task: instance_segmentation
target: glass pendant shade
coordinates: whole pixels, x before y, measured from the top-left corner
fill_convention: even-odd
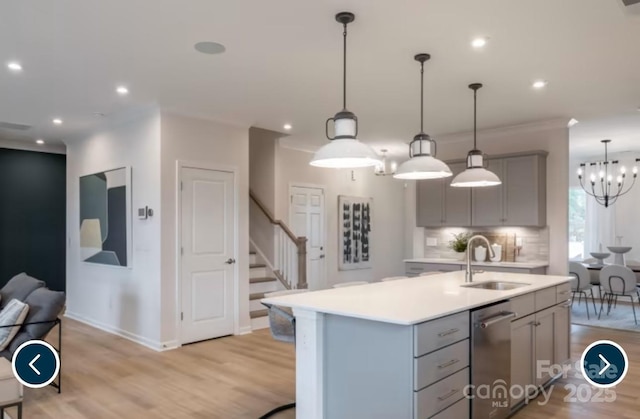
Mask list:
[[[346,109],[346,50],[347,24],[354,21],[355,17],[351,12],[341,12],[336,15],[336,20],[343,25],[344,60],[343,65],[343,109],[333,117],[326,120],[326,135],[330,142],[318,149],[309,164],[316,167],[331,168],[358,168],[375,166],[380,164],[380,158],[371,147],[357,140],[358,128],[357,116]],[[334,124],[334,136],[329,135],[329,122]]]

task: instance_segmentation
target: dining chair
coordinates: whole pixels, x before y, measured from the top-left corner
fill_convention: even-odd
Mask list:
[[[585,297],[585,306],[587,314],[587,318],[590,319],[588,301],[587,291],[590,293],[592,300],[594,312],[594,316],[597,312],[597,310],[593,293],[590,273],[584,265],[578,262],[569,262],[569,274],[575,278],[571,280],[572,302],[571,300],[571,307],[575,299],[575,295],[579,294],[579,300],[578,304],[580,304],[582,295]]]
[[[361,285],[365,285],[369,283],[368,281],[353,281],[351,282],[347,282],[335,284],[334,283],[333,288],[339,288],[355,286]]]
[[[405,276],[395,276],[391,277],[388,277],[381,279],[381,282],[386,282],[398,280],[402,279],[406,279],[409,277]]]
[[[635,324],[637,325],[637,319],[635,309],[635,304],[633,298],[636,295],[640,301],[640,293],[637,288],[637,284],[635,275],[633,271],[625,266],[617,265],[607,265],[601,271],[600,276],[600,280],[604,293],[601,303],[600,312],[598,316],[599,320],[602,313],[604,300],[606,299],[608,304],[607,314],[610,313],[612,304],[616,301],[618,297],[626,297],[630,298],[634,317]]]
[[[276,340],[283,342],[295,344],[295,317],[291,309],[286,307],[281,307],[266,303],[262,303],[268,310],[268,315],[271,335]],[[260,419],[267,419],[280,412],[296,407],[296,402],[280,405],[260,417]],[[291,290],[278,291],[265,294],[265,298],[269,298],[301,293],[308,292],[307,288]]]

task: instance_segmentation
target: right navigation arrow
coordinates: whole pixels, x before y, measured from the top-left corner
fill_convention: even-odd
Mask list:
[[[599,354],[599,358],[605,363],[605,366],[599,371],[598,375],[603,375],[603,374],[611,365],[607,360],[602,354]]]

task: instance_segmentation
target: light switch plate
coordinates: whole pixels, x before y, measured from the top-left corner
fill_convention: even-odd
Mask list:
[[[437,238],[433,237],[427,237],[426,241],[426,245],[430,247],[435,247],[438,245],[438,241]]]

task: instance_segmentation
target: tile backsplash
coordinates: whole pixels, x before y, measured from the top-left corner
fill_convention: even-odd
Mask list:
[[[503,261],[529,262],[536,261],[545,261],[549,260],[549,228],[498,227],[494,228],[424,228],[424,258],[435,258],[454,259],[460,256],[448,247],[449,243],[453,238],[453,234],[464,233],[464,232],[480,234],[487,233],[488,236],[501,235],[506,235],[514,240],[522,239],[522,247],[519,254],[511,254],[513,249],[509,249],[509,255],[503,255]]]

